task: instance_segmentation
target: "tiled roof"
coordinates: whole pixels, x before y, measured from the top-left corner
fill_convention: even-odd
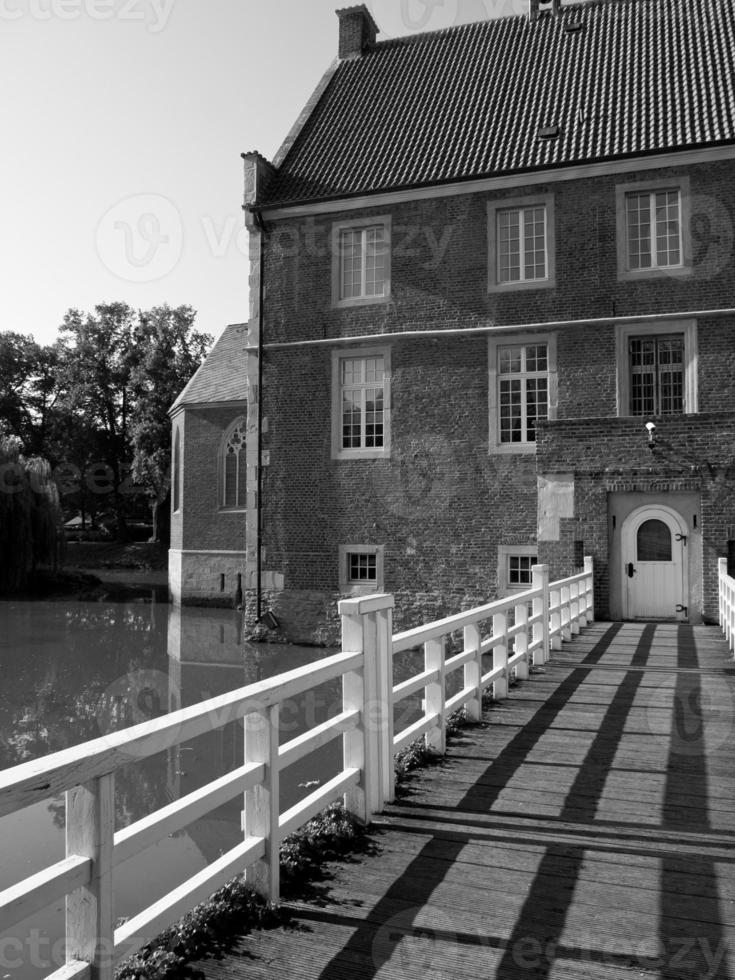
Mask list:
[[[183,406],[197,404],[245,401],[247,397],[246,362],[245,349],[247,345],[248,329],[247,324],[234,324],[227,327],[214,346],[205,360],[179,395],[171,408],[170,413]]]
[[[586,3],[565,4],[557,17],[545,12],[533,24],[525,15],[502,18],[379,43],[358,58],[341,62],[279,169],[264,205],[317,200],[642,154],[735,141],[735,3],[731,0],[592,0]],[[558,138],[539,139],[539,127],[559,125]],[[574,21],[582,27],[568,30]]]

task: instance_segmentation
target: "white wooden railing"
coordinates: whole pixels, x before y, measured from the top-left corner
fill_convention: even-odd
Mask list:
[[[447,718],[462,706],[475,721],[480,718],[483,692],[492,685],[494,698],[506,697],[511,671],[520,679],[528,677],[529,665],[546,663],[550,652],[593,619],[592,561],[585,559],[585,571],[549,585],[547,566],[534,566],[532,587],[525,592],[393,636],[392,631],[393,596],[375,595],[341,601],[342,653],[156,719],[18,766],[0,773],[0,817],[66,792],[66,858],[0,893],[0,934],[64,896],[66,900],[66,965],[51,975],[56,980],[108,980],[117,963],[241,871],[269,901],[279,900],[279,843],[335,799],[343,797],[347,808],[365,823],[395,797],[393,755],[421,735],[436,752],[444,752]],[[114,874],[117,865],[242,793],[245,801],[243,841],[169,894],[115,929]],[[117,769],[242,718],[245,726],[244,765],[123,829],[114,831],[114,782]],[[337,737],[342,737],[342,771],[285,813],[280,810],[279,778],[281,771]],[[342,677],[342,701],[338,715],[279,746],[279,706],[323,683]],[[402,652],[423,646],[423,671],[395,685],[392,659]],[[421,718],[394,732],[394,706],[423,690]],[[462,669],[461,690],[447,697],[447,676]],[[445,658],[446,638],[461,633],[460,651]],[[493,665],[486,672],[483,657],[490,654]]]
[[[719,621],[721,628],[725,635],[730,651],[735,653],[735,579],[727,574],[728,563],[726,558],[719,558],[718,563],[719,603]]]

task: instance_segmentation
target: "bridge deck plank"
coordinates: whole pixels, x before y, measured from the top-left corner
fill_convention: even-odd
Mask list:
[[[329,876],[309,901],[290,904],[290,925],[238,939],[231,956],[198,964],[208,980],[286,976],[295,980],[452,980],[456,977],[509,980],[628,980],[632,977],[724,980],[735,975],[735,674],[725,643],[715,629],[664,624],[594,624],[485,714],[483,724],[465,730],[442,763],[421,773],[411,784],[409,794],[375,820],[374,852],[329,868]]]

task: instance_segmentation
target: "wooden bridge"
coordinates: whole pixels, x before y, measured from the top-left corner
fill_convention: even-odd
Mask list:
[[[503,980],[658,978],[731,978],[735,976],[735,767],[732,744],[735,679],[726,644],[716,628],[653,624],[595,624],[485,714],[484,720],[449,747],[445,762],[421,775],[407,801],[392,804],[377,818],[376,853],[330,869],[333,876],[319,901],[291,906],[291,924],[243,938],[227,960],[198,964],[209,980],[282,976],[299,980],[496,978]]]
[[[62,895],[67,895],[67,962],[54,978],[110,978],[114,964],[241,869],[267,897],[279,899],[278,842],[334,798],[343,796],[349,809],[377,826],[376,854],[335,869],[324,901],[292,907],[293,925],[246,938],[231,959],[200,965],[209,977],[414,978],[733,977],[735,770],[731,749],[735,693],[728,645],[713,628],[671,624],[593,624],[592,564],[588,559],[583,572],[550,584],[545,566],[536,566],[529,591],[404,633],[392,635],[390,595],[343,601],[343,651],[333,657],[121,732],[0,773],[0,815],[67,791],[67,858],[0,894],[0,933]],[[128,857],[242,792],[246,803],[244,842],[132,920],[114,929],[114,868]],[[239,718],[245,720],[245,765],[127,828],[115,830],[111,802],[117,768]],[[410,799],[396,803],[392,754],[419,736],[444,753],[447,716],[461,706],[476,723],[417,784]],[[279,772],[336,737],[343,741],[341,773],[284,814],[279,806]],[[278,709],[286,699],[336,677],[342,677],[342,710],[305,734],[279,745]],[[720,565],[721,622],[731,646],[735,640],[735,582]],[[422,668],[396,683],[395,658],[423,647]],[[396,706],[423,693],[419,717],[396,731]],[[491,687],[496,701],[482,717],[482,694]]]

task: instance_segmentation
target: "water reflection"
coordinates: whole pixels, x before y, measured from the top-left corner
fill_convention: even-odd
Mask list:
[[[315,648],[266,646],[243,643],[241,615],[227,610],[180,608],[141,601],[121,603],[0,603],[3,628],[0,638],[0,768],[6,768],[200,702],[322,657],[329,652]],[[232,723],[146,759],[131,759],[116,775],[116,829],[120,829],[243,763],[243,723]],[[161,896],[242,839],[241,820],[242,801],[241,796],[122,865],[117,873],[116,916],[123,920]],[[63,857],[65,810],[62,797],[0,820],[0,831],[4,844],[0,858],[0,889]],[[342,710],[339,680],[283,706],[282,742]],[[339,741],[283,773],[283,810],[338,771]],[[30,948],[28,936],[41,934],[51,941],[63,936],[63,902],[16,929],[16,938]],[[58,963],[30,963],[25,953],[21,962],[0,963],[0,976],[17,980],[33,980],[48,973]]]

